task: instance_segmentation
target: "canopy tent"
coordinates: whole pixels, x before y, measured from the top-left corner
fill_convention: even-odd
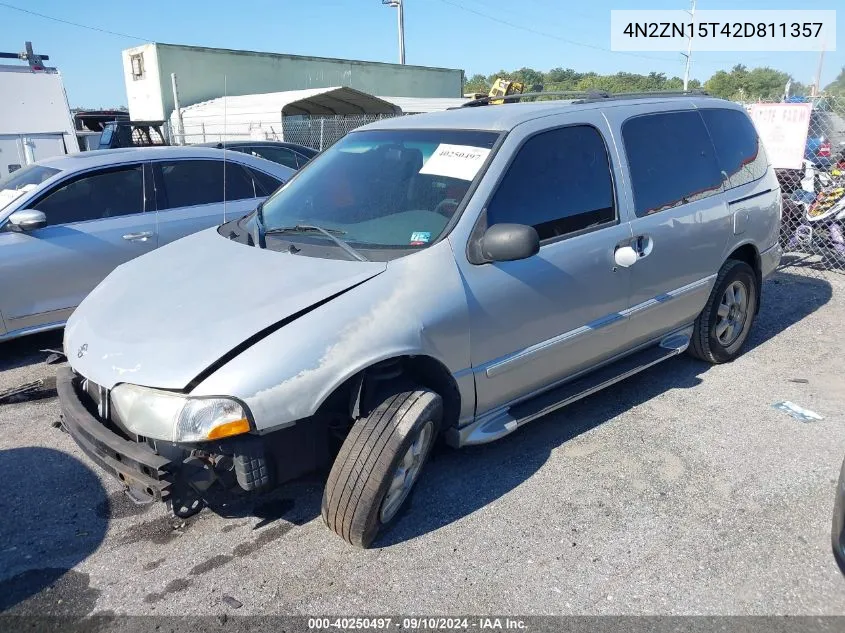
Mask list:
[[[210,141],[255,139],[270,139],[283,140],[283,118],[294,116],[394,116],[402,113],[401,107],[385,100],[348,87],[333,87],[236,96],[221,97],[182,108],[181,117],[184,130],[181,134],[176,111],[171,118],[171,127],[177,139],[183,137],[186,144]]]

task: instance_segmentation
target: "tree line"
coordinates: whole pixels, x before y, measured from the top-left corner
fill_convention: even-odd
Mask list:
[[[678,76],[667,77],[665,73],[652,72],[646,75],[624,72],[604,76],[594,72],[581,73],[569,68],[558,67],[544,72],[525,67],[515,71],[500,71],[487,76],[476,73],[465,81],[465,93],[474,92],[487,93],[495,80],[499,78],[522,82],[526,91],[536,89],[540,91],[581,91],[600,90],[613,93],[654,91],[683,89],[683,80]],[[740,64],[727,71],[718,71],[703,83],[695,79],[689,81],[689,89],[703,89],[715,96],[738,101],[777,100],[785,96],[788,84],[789,96],[807,96],[811,87],[794,80],[789,74],[769,67],[748,68]],[[836,80],[825,88],[825,92],[845,96],[845,67]]]

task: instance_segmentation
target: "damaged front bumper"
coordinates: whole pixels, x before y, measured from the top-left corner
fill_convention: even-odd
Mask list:
[[[122,482],[136,498],[163,501],[167,500],[171,482],[168,477],[173,463],[144,444],[126,439],[108,427],[90,412],[77,388],[77,378],[70,368],[62,367],[57,372],[57,389],[65,428],[77,444],[93,462]]]
[[[58,369],[57,388],[65,428],[86,455],[99,466],[123,483],[131,497],[137,502],[164,501],[181,508],[187,500],[213,497],[220,491],[226,496],[264,490],[325,465],[329,458],[326,420],[317,419],[263,436],[249,434],[213,441],[193,443],[177,443],[151,439],[130,433],[124,424],[108,414],[110,393],[94,385],[68,367]]]

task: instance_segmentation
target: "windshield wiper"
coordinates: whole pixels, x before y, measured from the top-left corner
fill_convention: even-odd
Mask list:
[[[358,261],[369,261],[365,256],[337,236],[345,234],[345,231],[334,229],[328,229],[312,224],[296,224],[298,225],[287,227],[277,227],[265,230],[265,235],[270,234],[277,234],[299,232],[318,232],[332,240],[347,253]]]

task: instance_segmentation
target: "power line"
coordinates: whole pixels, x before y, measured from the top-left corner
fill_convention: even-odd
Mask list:
[[[6,8],[45,19],[85,29],[111,35],[137,40],[148,42],[153,40],[136,36],[78,23],[47,15],[12,5],[4,2],[0,2],[0,6]]]
[[[672,60],[625,51],[613,51],[608,48],[567,39],[554,34],[538,30],[531,27],[522,26],[496,17],[449,0],[439,0],[440,2],[470,13],[474,14],[510,27],[545,37],[553,39],[576,46],[617,54],[659,61],[671,64]]]
[[[450,0],[439,0],[440,2],[504,25],[520,30],[567,43],[572,45],[615,54],[623,55],[667,63],[675,63],[674,60],[627,51],[616,51],[600,46],[576,41],[561,37],[552,33],[545,32],[531,27],[522,26],[457,3]],[[706,65],[712,66],[736,63],[731,59],[700,59],[696,62],[699,66]],[[754,61],[768,58],[768,56],[755,56],[747,61]],[[584,14],[578,14],[586,18],[591,17]]]

